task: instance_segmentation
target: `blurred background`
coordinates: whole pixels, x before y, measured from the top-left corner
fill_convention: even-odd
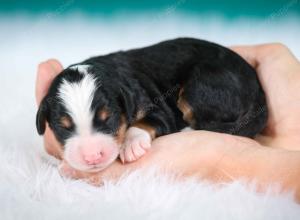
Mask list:
[[[268,42],[281,42],[287,44],[299,58],[300,54],[299,46],[300,32],[300,0],[257,0],[247,1],[229,0],[225,1],[217,0],[143,0],[116,0],[112,1],[96,0],[29,0],[25,1],[9,0],[0,0],[0,41],[2,54],[5,50],[5,56],[1,58],[1,62],[5,61],[17,67],[20,59],[28,61],[28,65],[35,65],[39,62],[50,57],[55,57],[59,59],[66,65],[82,60],[90,56],[133,47],[139,47],[166,39],[184,36],[191,36],[217,42],[225,45],[242,44],[252,44]]]
[[[217,0],[135,0],[131,1],[125,0],[104,1],[100,0],[29,0],[25,1],[9,0],[0,0],[0,52],[2,91],[0,97],[2,106],[13,106],[12,116],[17,115],[28,115],[32,124],[34,120],[35,109],[34,102],[34,80],[38,63],[49,58],[57,58],[66,66],[92,56],[106,53],[118,50],[144,46],[167,39],[185,36],[200,38],[219,43],[227,46],[239,44],[253,44],[269,42],[281,42],[289,46],[295,55],[300,59],[300,0],[257,0],[247,1],[229,0],[225,1]],[[4,109],[6,114],[0,114],[0,122],[7,124],[11,120],[7,116],[8,109]]]

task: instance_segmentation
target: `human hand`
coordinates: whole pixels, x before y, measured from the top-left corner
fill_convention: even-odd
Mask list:
[[[36,88],[35,92],[37,105],[39,105],[47,93],[50,86],[53,80],[63,69],[63,68],[59,61],[58,61],[54,59],[50,59],[46,61],[39,64],[37,72],[36,83]],[[58,159],[62,159],[63,157],[62,147],[55,137],[53,132],[50,128],[47,122],[45,132],[43,137],[44,139],[44,146],[47,152]]]
[[[294,142],[300,142],[300,72],[300,64],[287,47],[281,44],[264,44],[266,45],[250,46],[244,46],[232,47],[233,50],[238,53],[250,63],[256,70],[263,88],[266,94],[267,103],[269,114],[268,122],[263,136],[258,137],[257,141],[269,146],[273,146],[285,148],[294,149]]]

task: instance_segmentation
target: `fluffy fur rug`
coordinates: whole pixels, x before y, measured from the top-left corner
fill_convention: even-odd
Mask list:
[[[121,19],[110,21],[69,18],[63,21],[53,18],[1,17],[0,22],[0,38],[1,81],[0,96],[1,103],[0,116],[0,220],[21,219],[139,219],[284,219],[300,219],[300,206],[295,203],[291,194],[280,195],[272,194],[275,188],[270,186],[269,191],[262,193],[255,192],[254,187],[242,182],[236,182],[218,187],[191,179],[184,182],[176,182],[171,175],[158,175],[153,172],[138,171],[122,178],[116,185],[108,182],[101,188],[93,187],[83,182],[63,179],[59,176],[55,161],[47,156],[43,150],[41,138],[37,136],[34,123],[36,108],[34,101],[34,82],[36,67],[39,61],[55,56],[66,65],[79,61],[89,56],[126,48],[145,45],[169,38],[180,36],[192,36],[211,40],[227,45],[241,43],[256,43],[270,41],[279,41],[287,44],[300,58],[300,46],[296,36],[300,36],[300,28],[295,19],[284,18],[272,25],[265,21],[242,21],[227,23],[222,20],[203,21],[196,18],[167,15],[169,17],[162,19],[155,18],[141,21],[134,19],[126,22]],[[153,30],[165,30],[152,33]]]

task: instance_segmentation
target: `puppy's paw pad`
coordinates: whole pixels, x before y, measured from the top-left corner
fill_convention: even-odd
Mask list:
[[[130,127],[132,128],[129,128],[126,134],[125,142],[124,143],[122,149],[120,153],[120,157],[123,163],[124,162],[131,162],[136,160],[143,156],[146,152],[151,146],[151,137],[148,132],[142,129],[134,127]]]

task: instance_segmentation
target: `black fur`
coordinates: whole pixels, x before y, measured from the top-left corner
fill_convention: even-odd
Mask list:
[[[264,92],[261,87],[254,69],[236,53],[222,46],[202,40],[187,38],[180,38],[173,40],[165,41],[148,47],[126,51],[122,51],[102,56],[90,58],[80,64],[92,64],[91,72],[97,79],[98,88],[92,104],[95,111],[106,106],[111,114],[107,121],[100,121],[95,116],[94,123],[94,128],[99,131],[107,133],[114,133],[119,127],[122,113],[126,118],[129,127],[135,120],[135,114],[142,109],[147,112],[143,121],[156,129],[157,136],[176,132],[189,125],[182,118],[182,112],[176,107],[180,88],[183,88],[182,96],[192,108],[195,122],[194,129],[214,131],[252,137],[263,130],[267,120],[267,111]],[[43,102],[37,115],[37,127],[40,134],[44,132],[44,122],[48,121],[58,140],[62,142],[75,132],[74,128],[67,130],[60,127],[58,120],[62,115],[67,114],[64,108],[57,99],[57,88],[63,79],[70,81],[79,81],[82,76],[77,72],[67,68],[55,79],[51,86],[48,94]]]

